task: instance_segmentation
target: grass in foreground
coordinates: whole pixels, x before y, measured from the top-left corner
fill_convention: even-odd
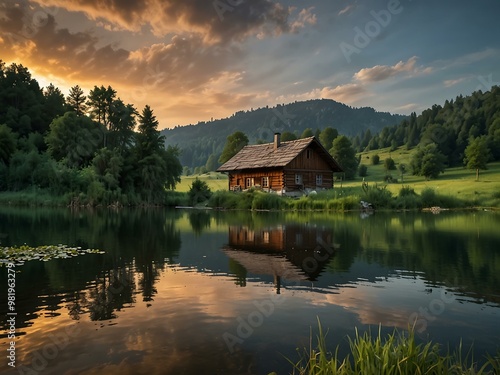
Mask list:
[[[484,364],[478,366],[469,351],[463,358],[461,346],[452,354],[441,355],[440,345],[430,342],[423,344],[416,344],[414,333],[412,329],[406,334],[395,331],[383,339],[379,328],[378,336],[373,337],[369,331],[361,335],[356,329],[356,335],[354,339],[348,337],[350,354],[343,358],[338,357],[338,346],[334,353],[329,352],[326,346],[326,335],[322,330],[321,324],[319,322],[319,333],[317,337],[317,346],[305,351],[305,355],[296,363],[289,360],[293,367],[293,374],[308,375],[324,375],[337,374],[341,375],[360,374],[386,375],[401,374],[468,374],[472,375],[495,374],[500,374],[500,353],[493,357],[489,356]]]

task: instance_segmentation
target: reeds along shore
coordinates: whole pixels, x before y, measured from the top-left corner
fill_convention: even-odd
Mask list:
[[[325,375],[336,374],[340,375],[363,374],[391,375],[402,374],[406,375],[423,374],[462,374],[477,375],[500,374],[500,351],[494,356],[488,355],[477,362],[471,353],[472,349],[464,348],[460,345],[454,352],[444,352],[442,347],[438,344],[430,342],[417,344],[412,326],[407,332],[394,331],[384,338],[381,333],[381,326],[375,336],[370,331],[360,334],[357,329],[354,338],[348,338],[349,354],[342,358],[339,355],[339,346],[332,353],[327,347],[325,334],[319,321],[319,332],[316,338],[316,346],[305,349],[299,360],[295,361],[288,359],[293,369],[293,374],[308,375]]]

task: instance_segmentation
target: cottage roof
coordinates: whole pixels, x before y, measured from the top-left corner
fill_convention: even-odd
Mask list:
[[[274,143],[261,144],[257,145],[247,145],[228,161],[216,170],[220,172],[225,172],[249,169],[266,168],[285,167],[303,151],[310,146],[320,153],[330,166],[334,172],[342,172],[341,167],[317,140],[314,136],[293,141],[281,142],[277,149],[274,148]]]

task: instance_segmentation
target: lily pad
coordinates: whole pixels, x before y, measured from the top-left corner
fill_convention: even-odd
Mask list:
[[[47,261],[57,258],[71,258],[77,256],[91,253],[94,254],[104,254],[103,251],[96,249],[83,249],[80,247],[70,247],[66,245],[58,244],[60,245],[49,245],[34,247],[24,245],[17,247],[0,247],[0,266],[5,264],[14,262],[18,265],[22,265],[24,262],[32,260]]]

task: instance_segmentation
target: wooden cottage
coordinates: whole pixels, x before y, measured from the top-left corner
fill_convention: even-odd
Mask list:
[[[267,191],[277,192],[278,194],[297,195],[314,190],[321,190],[333,188],[333,172],[342,172],[341,167],[315,137],[311,137],[287,142],[281,142],[279,132],[274,137],[273,143],[246,146],[232,158],[221,166],[217,171],[228,173],[230,190],[243,190],[255,187]]]

